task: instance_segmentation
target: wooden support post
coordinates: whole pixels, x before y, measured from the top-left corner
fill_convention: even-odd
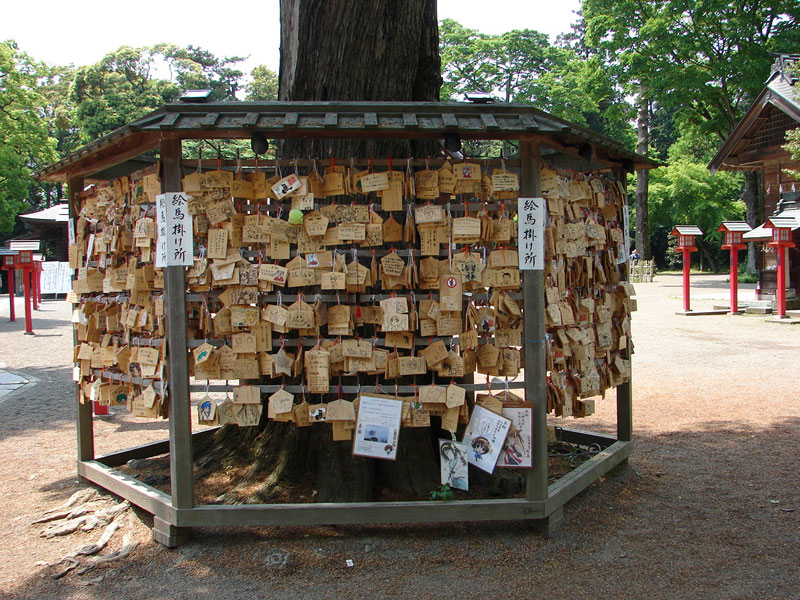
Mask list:
[[[80,403],[80,385],[75,383],[75,395],[77,407],[77,461],[89,461],[94,460],[94,449],[92,404],[88,400],[84,403]],[[78,197],[84,186],[83,178],[69,178],[68,183],[69,201],[69,215],[72,219],[77,216],[75,211],[78,204]],[[73,345],[78,346],[77,336],[73,327]]]
[[[190,528],[184,527],[178,527],[157,516],[154,516],[152,534],[153,540],[169,548],[173,548],[181,545],[189,540],[191,533]]]
[[[32,324],[32,271],[27,268],[22,269],[23,278],[25,313],[25,335],[34,335]]]
[[[526,473],[526,499],[539,501],[546,500],[548,496],[547,424],[545,337],[544,272],[540,270],[523,272],[525,364],[525,399],[533,404],[533,467]],[[520,159],[520,197],[541,197],[541,152],[538,142],[525,139],[519,141]]]
[[[191,419],[187,354],[187,329],[185,267],[181,266],[164,267],[164,286],[167,344],[170,454],[171,496],[173,507],[182,509],[194,507],[193,491]],[[160,146],[161,193],[181,191],[181,139],[162,139]],[[153,536],[160,542],[159,536],[177,543],[182,536],[180,532],[165,531],[156,524]]]
[[[10,301],[10,321],[13,322],[15,321],[15,289],[16,285],[15,276],[15,269],[12,268],[7,271],[8,275],[8,286]]]
[[[617,416],[617,439],[620,441],[631,441],[633,438],[632,397],[632,389],[631,385],[632,379],[632,367],[629,376],[629,380],[616,388]],[[628,357],[631,357],[631,342],[628,340]]]

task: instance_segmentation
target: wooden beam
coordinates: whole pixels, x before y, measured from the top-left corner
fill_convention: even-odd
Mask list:
[[[180,117],[180,112],[173,112],[171,113],[167,113],[161,120],[158,125],[160,129],[168,129],[173,127]]]
[[[297,112],[287,112],[284,118],[283,125],[285,127],[296,127],[297,125],[299,116]]]
[[[584,445],[597,444],[603,448],[610,446],[618,440],[615,437],[610,435],[575,429],[561,429],[561,439],[567,442]]]
[[[84,403],[80,403],[80,383],[74,383],[77,419],[76,433],[77,437],[77,461],[88,461],[94,459],[93,416],[92,403],[88,399]],[[73,177],[68,180],[69,208],[69,217],[74,220],[77,215],[77,209],[79,205],[79,195],[83,191],[84,183],[83,179],[79,177]],[[72,337],[74,348],[79,345],[75,328],[73,327]]]
[[[220,117],[220,113],[216,112],[212,112],[207,114],[200,122],[200,127],[203,128],[207,127],[212,128],[216,126],[216,124]]]
[[[204,505],[189,510],[177,510],[177,526],[182,527],[223,526],[312,525],[336,524],[451,522],[533,519],[545,518],[545,502],[534,502],[521,499],[501,499],[497,500],[429,501],[276,504]]]
[[[82,477],[127,500],[152,514],[174,523],[176,514],[175,509],[170,506],[170,499],[169,495],[134,478],[119,472],[112,468],[95,461],[78,462],[78,474]]]
[[[168,390],[170,445],[170,465],[172,505],[176,508],[190,508],[194,505],[193,494],[191,419],[187,352],[187,321],[185,271],[184,266],[169,266],[164,268],[164,282],[168,371]],[[181,191],[181,140],[163,140],[160,146],[162,193]]]
[[[66,181],[70,178],[86,177],[132,158],[137,157],[157,147],[160,135],[158,132],[138,132],[129,135],[100,149],[95,153],[84,153],[82,157],[71,163],[60,168],[56,167],[42,177],[41,181]]]
[[[559,479],[550,486],[545,511],[549,514],[564,504],[623,461],[628,459],[632,451],[633,441],[618,441],[600,452],[569,473]]]
[[[442,117],[444,125],[447,129],[451,129],[458,128],[458,121],[453,113],[442,113]]]
[[[499,125],[493,115],[489,113],[481,113],[480,116],[484,126],[488,129],[495,129],[499,127]]]
[[[364,121],[365,127],[369,128],[373,128],[378,126],[378,120],[376,112],[366,112],[364,115]]]
[[[749,164],[756,164],[772,160],[789,159],[791,154],[779,146],[770,147],[758,150],[740,153],[737,157],[740,165]]]
[[[248,112],[242,122],[242,126],[247,128],[251,128],[256,126],[260,117],[259,113],[255,112]]]
[[[97,457],[96,461],[110,467],[114,467],[122,465],[132,459],[149,458],[170,452],[169,451],[169,439],[165,439],[134,447],[114,452]],[[215,433],[220,427],[213,427],[192,434],[193,442],[198,442]]]
[[[536,270],[523,272],[524,318],[525,362],[525,399],[533,404],[533,466],[526,474],[526,498],[530,501],[545,501],[548,494],[547,422],[545,338],[544,270]],[[520,197],[529,197],[533,198],[541,196],[541,151],[539,144],[535,141],[520,139],[519,143],[520,163]]]
[[[539,128],[539,124],[534,117],[528,114],[520,114],[520,122],[524,130],[535,130]]]

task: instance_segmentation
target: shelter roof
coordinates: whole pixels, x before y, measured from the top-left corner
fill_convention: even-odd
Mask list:
[[[8,241],[9,249],[18,251],[21,250],[28,250],[39,251],[40,249],[41,241],[37,239],[27,239],[18,238]]]
[[[694,236],[699,235],[703,235],[703,233],[698,226],[694,225],[676,225],[674,229],[671,233],[671,235],[684,235],[682,236],[690,235]]]
[[[775,134],[779,137],[777,145],[782,145],[784,132],[787,128],[800,126],[800,86],[796,85],[798,79],[790,67],[800,59],[800,55],[781,54],[777,56],[770,75],[766,82],[765,87],[733,130],[708,166],[712,174],[718,170],[751,170],[758,169],[765,158],[774,158],[789,157],[788,152],[780,150],[774,156]],[[766,131],[772,139],[757,139],[759,134],[765,127],[776,131]]]
[[[165,136],[182,139],[226,139],[249,138],[252,132],[261,132],[268,138],[316,138],[320,139],[373,138],[436,139],[451,131],[466,139],[535,139],[554,150],[575,156],[593,155],[595,161],[608,166],[621,166],[629,170],[655,168],[659,162],[633,152],[617,141],[528,105],[507,103],[342,102],[228,102],[182,103],[169,104],[85,146],[39,172],[36,176],[39,180],[58,181],[73,177],[87,177],[153,150]]]
[[[42,223],[64,223],[68,222],[69,216],[69,207],[67,203],[62,203],[36,212],[19,215],[22,220],[31,222]]]
[[[717,231],[740,232],[747,232],[752,230],[749,224],[744,221],[723,221]]]
[[[792,232],[800,228],[800,208],[785,209],[777,216],[769,217],[766,222],[753,229],[742,236],[744,240],[753,241],[772,240],[772,231],[773,226],[770,221],[774,222],[777,218],[779,223],[779,227],[791,227]]]

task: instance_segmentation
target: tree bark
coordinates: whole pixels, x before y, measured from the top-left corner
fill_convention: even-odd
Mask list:
[[[651,260],[652,256],[650,244],[648,210],[648,200],[649,170],[638,170],[637,174],[636,201],[636,225],[635,243],[640,255],[644,260]],[[649,101],[642,86],[639,91],[638,104],[637,129],[637,153],[646,156],[648,152],[649,138]]]
[[[754,228],[760,224],[759,203],[759,171],[744,171],[744,188],[742,196],[746,206],[746,220],[749,225]],[[758,251],[756,242],[749,242],[747,246],[746,273],[754,274],[758,273],[757,254]]]
[[[700,252],[700,269],[702,272],[703,266],[703,256],[707,259],[710,267],[712,271],[712,273],[717,274],[719,271],[719,266],[709,249],[706,243],[701,240],[697,238],[696,243]]]
[[[382,0],[281,0],[281,40],[279,78],[279,99],[295,101],[438,101],[442,81],[436,0],[406,0],[401,3]],[[283,157],[308,156],[341,158],[392,155],[396,157],[423,156],[434,153],[436,147],[427,142],[420,144],[402,140],[356,140],[352,141],[284,140],[281,150]]]
[[[381,0],[281,0],[281,60],[279,72],[279,100],[287,101],[438,101],[441,83],[436,0],[407,0],[403,2],[388,2]],[[265,417],[258,429],[250,433],[221,432],[215,446],[237,445],[253,465],[246,482],[262,481],[256,500],[270,501],[286,484],[315,477],[316,500],[320,502],[364,501],[373,499],[373,490],[394,487],[420,495],[426,494],[438,484],[438,451],[433,428],[402,430],[397,462],[380,461],[352,456],[352,443],[332,441],[331,428],[318,425],[300,429],[291,424],[268,421]],[[413,143],[406,140],[283,140],[278,149],[283,158],[306,157],[347,159],[351,157],[426,156],[438,151],[438,142]],[[356,377],[346,382],[342,377],[342,384],[359,384]]]

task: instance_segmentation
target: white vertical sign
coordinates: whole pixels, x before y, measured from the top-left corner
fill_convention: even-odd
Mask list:
[[[520,270],[544,270],[545,200],[542,198],[518,198],[518,246],[519,266]]]
[[[629,260],[630,246],[630,206],[626,204],[623,207],[623,223],[624,247],[620,249],[619,255],[617,259],[617,264],[621,264],[625,263]]]
[[[188,212],[188,196],[181,191],[156,195],[157,231],[156,267],[179,266],[191,266],[193,262],[193,230],[192,217]]]

